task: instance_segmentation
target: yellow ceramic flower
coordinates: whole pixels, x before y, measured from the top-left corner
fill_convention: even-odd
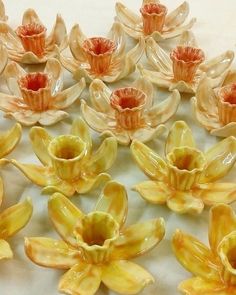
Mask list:
[[[11,159],[11,163],[21,170],[32,182],[40,186],[44,187],[43,192],[50,193],[55,191],[60,192],[69,197],[76,192],[80,194],[86,193],[97,186],[102,182],[106,182],[110,179],[110,175],[104,172],[110,168],[116,159],[117,149],[117,141],[113,138],[105,139],[96,152],[92,154],[92,141],[86,124],[81,119],[77,119],[73,123],[70,135],[63,135],[53,138],[48,134],[46,130],[40,127],[33,127],[30,132],[30,138],[35,153],[43,165],[27,164],[23,164]]]
[[[4,4],[2,0],[0,0],[0,21],[2,21],[3,22],[8,20],[8,16],[6,16],[5,12],[5,8]]]
[[[98,132],[102,135],[115,137],[120,144],[125,145],[129,145],[132,140],[137,139],[143,142],[149,141],[165,131],[165,127],[163,124],[175,114],[180,102],[180,97],[179,93],[176,89],[166,100],[154,105],[154,90],[152,84],[145,78],[138,78],[135,82],[128,87],[118,88],[112,92],[101,80],[94,80],[90,86],[90,97],[93,108],[89,107],[85,101],[82,101],[81,108],[84,117],[89,126]]]
[[[217,203],[229,203],[236,200],[236,183],[215,183],[215,181],[225,176],[235,164],[236,158],[236,137],[230,137],[218,143],[214,146],[204,153],[197,149],[190,129],[184,121],[176,121],[169,133],[166,144],[166,159],[165,161],[150,148],[138,141],[133,141],[131,148],[132,154],[135,160],[144,173],[152,179],[152,181],[146,181],[136,185],[134,189],[139,192],[144,199],[154,204],[166,204],[172,210],[178,213],[201,213],[205,205],[213,205]]]
[[[31,64],[45,63],[48,59],[56,56],[58,51],[60,51],[66,48],[68,43],[67,38],[67,34],[65,24],[63,20],[60,15],[57,15],[56,23],[55,24],[50,35],[46,36],[46,29],[40,20],[36,12],[32,9],[27,9],[24,14],[22,21],[22,25],[18,27],[15,32],[7,23],[1,22],[0,25],[0,41],[6,46],[9,56],[9,58],[17,62]]]
[[[39,123],[42,125],[52,125],[68,117],[68,113],[63,111],[78,99],[86,86],[84,78],[74,85],[64,90],[63,90],[63,69],[58,60],[52,58],[47,61],[44,71],[42,72],[27,73],[21,66],[14,62],[9,63],[4,70],[4,74],[10,94],[0,93],[0,109],[6,113],[5,116],[12,118],[24,125],[31,126]]]
[[[71,72],[76,80],[80,79],[84,76],[89,83],[94,79],[97,78],[105,82],[110,83],[117,81],[127,76],[136,70],[136,65],[143,53],[145,44],[144,40],[141,38],[136,46],[126,53],[125,33],[123,32],[121,24],[117,23],[114,23],[107,37],[97,37],[87,38],[82,32],[78,24],[72,28],[69,39],[69,45],[73,58],[71,58],[60,55],[60,60],[62,64],[67,70]]]
[[[236,246],[236,217],[231,207],[223,204],[220,204],[213,207],[210,212],[209,231],[209,243],[210,247],[208,247],[192,236],[184,233],[179,230],[174,234],[172,243],[174,252],[179,262],[189,271],[194,275],[194,277],[180,283],[179,289],[183,294],[190,295],[236,295],[236,267],[235,263],[236,259],[236,254],[235,250]]]
[[[13,254],[9,244],[6,240],[7,239],[11,237],[19,231],[24,227],[25,227],[31,217],[33,209],[32,204],[30,200],[25,200],[24,202],[20,203],[17,204],[6,209],[1,213],[0,214],[0,259],[8,258],[12,258]]]
[[[126,219],[128,204],[126,192],[125,188],[117,182],[109,182],[105,187],[98,201],[94,211],[86,215],[71,203],[69,200],[59,193],[55,193],[50,199],[48,205],[49,215],[55,228],[64,241],[50,238],[36,237],[26,238],[25,243],[25,251],[29,258],[35,263],[41,266],[62,269],[69,269],[62,277],[59,283],[59,291],[69,294],[94,295],[97,291],[102,281],[109,289],[121,294],[134,294],[138,293],[148,284],[154,282],[154,278],[144,269],[135,263],[128,260],[144,254],[149,251],[161,241],[165,233],[164,222],[162,218],[147,221],[124,228],[123,225]]]
[[[189,12],[189,6],[187,2],[184,2],[178,7],[173,11],[168,14],[167,7],[161,4],[160,4],[159,0],[143,0],[142,6],[140,9],[140,15],[136,14],[119,2],[116,3],[116,9],[117,19],[121,22],[126,33],[133,38],[136,39],[140,38],[142,36],[146,37],[149,36],[153,37],[157,41],[161,41],[179,36],[183,32],[190,29],[196,21],[195,17],[186,24],[184,23],[188,16]]]

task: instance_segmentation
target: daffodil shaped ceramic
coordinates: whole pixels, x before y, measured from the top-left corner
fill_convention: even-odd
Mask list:
[[[42,125],[51,125],[69,116],[69,114],[63,110],[72,104],[80,95],[86,86],[83,77],[79,82],[67,89],[63,90],[63,70],[58,60],[53,58],[48,60],[44,72],[27,73],[21,66],[14,62],[9,63],[6,67],[4,73],[7,83],[8,88],[11,94],[0,93],[0,110],[4,111],[6,117],[14,118],[17,121],[24,125],[29,126],[39,123]]]
[[[33,209],[32,204],[30,200],[26,200],[23,202],[19,203],[4,210],[4,211],[0,213],[0,259],[8,258],[8,259],[13,257],[13,253],[8,242],[5,240],[11,237],[18,232],[24,227],[25,227],[31,217]]]
[[[154,69],[154,71],[145,69],[139,64],[139,69],[141,74],[160,87],[167,88],[170,90],[177,89],[181,92],[191,93],[195,93],[198,86],[199,82],[204,76],[208,77],[213,88],[220,86],[224,81],[225,78],[229,71],[230,66],[234,58],[234,51],[227,51],[220,55],[204,62],[205,58],[204,52],[198,47],[194,36],[190,31],[186,31],[181,35],[179,44],[170,54],[170,56],[156,43],[152,37],[146,39],[146,52],[147,60]]]
[[[81,119],[77,119],[73,123],[70,135],[63,135],[53,138],[48,134],[46,130],[40,127],[33,127],[30,132],[30,138],[35,153],[43,165],[23,164],[15,160],[10,161],[28,177],[35,184],[43,187],[43,193],[61,192],[70,198],[75,192],[81,194],[86,193],[97,186],[101,183],[110,180],[110,175],[104,172],[110,168],[116,159],[117,149],[117,141],[113,138],[105,139],[101,145],[95,153],[92,152],[92,141],[86,124]]]
[[[14,31],[7,23],[1,22],[0,25],[0,40],[6,47],[8,51],[9,58],[17,62],[29,64],[33,64],[44,63],[50,58],[57,56],[57,52],[63,50],[67,45],[68,41],[66,29],[64,22],[60,15],[57,15],[56,21],[51,33],[47,37],[46,32],[47,30],[40,20],[36,12],[31,9],[27,9],[23,15],[22,24]]]
[[[69,38],[69,45],[73,58],[66,57],[61,54],[60,57],[60,61],[65,68],[73,74],[74,78],[78,80],[82,77],[86,77],[87,82],[91,82],[93,79],[98,78],[108,83],[117,81],[127,76],[136,70],[136,65],[143,53],[145,44],[144,40],[141,38],[136,46],[126,53],[125,33],[123,32],[121,24],[117,23],[114,23],[109,33],[107,38],[103,37],[97,37],[87,38],[82,32],[78,24],[72,28]]]
[[[187,2],[184,2],[171,13],[167,14],[168,11],[166,6],[162,5],[158,0],[143,0],[142,6],[140,9],[140,15],[136,14],[119,2],[116,3],[116,9],[117,19],[121,22],[126,33],[133,38],[136,39],[140,38],[142,36],[146,37],[149,36],[153,37],[157,41],[161,41],[179,36],[183,32],[190,29],[196,21],[195,17],[186,24],[184,23],[188,16],[189,12],[189,6]]]
[[[25,251],[29,258],[35,263],[41,266],[60,269],[69,269],[62,277],[59,283],[59,291],[68,294],[92,295],[96,293],[102,281],[109,289],[121,294],[137,294],[147,285],[153,282],[154,278],[144,269],[135,263],[128,260],[144,254],[149,251],[161,241],[165,233],[164,222],[162,218],[154,219],[146,221],[124,228],[128,207],[127,197],[125,188],[117,182],[109,182],[105,187],[97,203],[93,212],[85,214],[71,203],[69,200],[59,193],[55,193],[50,199],[48,205],[49,215],[57,231],[64,241],[50,238],[36,237],[26,238],[25,243]]]
[[[215,295],[236,295],[236,270],[235,265],[236,255],[235,251],[236,245],[236,217],[231,207],[223,204],[220,204],[213,207],[210,212],[209,231],[208,235],[210,248],[194,237],[177,230],[173,237],[173,250],[178,260],[184,267],[186,269],[192,273],[194,277],[180,283],[178,288],[183,294],[194,295],[204,294]]]
[[[236,72],[230,72],[227,76],[222,86],[214,90],[211,85],[209,78],[204,78],[199,84],[198,88],[196,92],[196,97],[192,98],[193,107],[196,119],[200,124],[204,127],[213,135],[223,137],[231,136],[231,135],[235,136],[236,134]]]
[[[2,0],[0,0],[0,21],[3,22],[8,20],[8,18],[5,13],[5,8],[4,4]]]
[[[236,198],[236,183],[215,183],[215,181],[226,175],[234,165],[236,160],[236,138],[232,137],[227,138],[217,144],[204,153],[197,149],[190,129],[184,121],[177,121],[170,130],[166,144],[166,160],[163,159],[147,146],[138,141],[133,141],[131,148],[132,154],[135,160],[144,173],[152,179],[151,181],[146,181],[136,185],[134,189],[141,194],[144,199],[154,204],[166,204],[169,208],[177,213],[201,213],[205,205],[213,205],[220,202],[225,203],[233,202]]]
[[[89,107],[85,101],[82,101],[81,108],[84,117],[89,126],[103,135],[115,137],[120,144],[124,145],[128,145],[132,140],[137,139],[143,142],[146,142],[154,138],[165,130],[163,123],[167,121],[170,117],[174,115],[180,102],[180,96],[178,91],[176,89],[165,101],[153,106],[153,100],[154,90],[152,84],[145,78],[140,78],[128,87],[118,88],[112,92],[101,80],[94,80],[90,86],[90,96],[93,108]]]

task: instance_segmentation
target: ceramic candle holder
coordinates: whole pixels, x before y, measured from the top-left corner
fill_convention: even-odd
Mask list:
[[[30,132],[30,138],[35,153],[43,165],[22,164],[15,160],[11,160],[11,163],[17,167],[28,178],[37,185],[43,187],[43,193],[49,194],[53,192],[60,192],[69,197],[71,197],[76,192],[79,194],[84,194],[97,187],[102,183],[106,182],[110,179],[110,175],[104,172],[112,166],[116,158],[117,150],[117,141],[113,138],[105,139],[97,151],[93,153],[92,148],[92,140],[87,125],[80,119],[76,119],[72,125],[71,134],[67,135],[63,135],[53,138],[48,134],[46,130],[40,127],[33,127]]]
[[[36,12],[32,9],[27,9],[24,13],[22,20],[22,23],[15,31],[7,24],[3,22],[0,25],[0,40],[6,47],[8,51],[9,58],[16,62],[28,64],[33,64],[44,63],[50,58],[57,56],[58,52],[66,48],[68,41],[66,29],[64,21],[59,14],[57,16],[56,21],[51,33],[47,36],[46,34],[47,28],[43,25]],[[1,3],[0,5],[0,18],[1,16]]]
[[[236,200],[236,183],[220,183],[215,181],[220,179],[226,175],[234,165],[236,160],[236,137],[229,137],[218,143],[214,146],[204,153],[197,149],[190,128],[182,121],[176,121],[170,130],[166,143],[166,161],[144,144],[136,140],[131,145],[131,151],[135,161],[146,175],[152,179],[151,181],[145,181],[134,186],[134,188],[145,200],[152,203],[161,205],[166,204],[169,208],[177,213],[201,213],[205,204],[210,206],[219,203],[230,203]]]
[[[196,21],[195,17],[186,24],[184,23],[188,16],[189,12],[189,6],[187,2],[183,3],[173,11],[167,14],[167,9],[164,5],[160,4],[158,0],[144,0],[140,9],[140,15],[136,14],[120,2],[116,2],[116,13],[118,21],[122,24],[125,32],[130,36],[135,39],[139,39],[141,37],[153,37],[157,41],[163,41],[172,38],[176,37],[185,31],[190,29]]]
[[[126,227],[124,227],[128,208],[128,202],[125,188],[120,184],[114,181],[107,183],[93,211],[86,215],[61,194],[56,193],[50,197],[48,204],[48,210],[50,218],[57,231],[63,240],[57,240],[49,238],[38,237],[26,238],[25,243],[25,251],[28,257],[35,263],[41,266],[59,269],[67,270],[60,280],[58,288],[60,292],[68,294],[87,294],[94,295],[98,290],[101,282],[113,291],[119,294],[136,294],[142,291],[146,285],[154,282],[153,276],[140,266],[133,262],[129,261],[130,259],[144,254],[154,248],[162,239],[165,233],[164,222],[162,218],[154,219]]]
[[[213,294],[230,295],[236,293],[236,273],[235,262],[236,232],[236,217],[231,207],[223,204],[220,204],[213,207],[210,212],[209,231],[209,247],[205,245],[194,237],[190,235],[186,234],[179,230],[176,230],[172,240],[173,250],[178,261],[182,264],[185,269],[193,274],[193,277],[180,283],[178,289],[183,294],[195,295],[196,294]]]
[[[67,89],[63,90],[63,73],[62,68],[58,60],[52,58],[48,60],[44,72],[28,73],[19,65],[14,62],[9,63],[6,67],[4,73],[9,91],[11,94],[0,93],[0,109],[5,112],[6,117],[14,118],[17,121],[26,126],[31,126],[39,123],[42,125],[51,125],[68,117],[68,113],[63,110],[71,105],[81,94],[85,87],[85,81],[83,78],[73,86]]]
[[[152,84],[145,78],[139,78],[131,86],[116,89],[112,92],[102,81],[97,79],[92,82],[89,89],[92,107],[88,106],[86,102],[82,100],[81,108],[84,118],[91,128],[105,136],[114,136],[121,145],[129,145],[132,140],[137,139],[143,142],[147,142],[154,138],[165,130],[163,123],[165,122],[174,115],[180,102],[180,96],[178,91],[174,91],[165,101],[153,106],[153,102],[154,90]]]
[[[196,93],[198,87],[200,82],[205,76],[210,79],[212,87],[215,88],[221,86],[225,79],[234,58],[234,51],[228,51],[212,59],[204,61],[205,57],[204,53],[201,49],[197,47],[197,43],[194,35],[189,31],[185,31],[180,37],[177,47],[173,49],[169,56],[154,40],[152,37],[146,38],[146,57],[153,70],[144,69],[142,65],[137,65],[141,74],[159,87],[166,88],[170,90],[176,89],[181,92],[190,93]]]
[[[82,77],[85,77],[87,82],[90,82],[95,79],[98,78],[108,83],[111,83],[120,80],[135,71],[136,65],[143,54],[145,43],[142,37],[136,46],[129,51],[125,52],[126,47],[125,34],[122,28],[122,25],[118,23],[114,23],[107,37],[97,37],[87,38],[82,32],[79,25],[75,25],[70,32],[69,43],[70,48],[73,58],[66,57],[61,53],[59,58],[62,64],[66,69],[72,73],[74,78],[78,80]]]

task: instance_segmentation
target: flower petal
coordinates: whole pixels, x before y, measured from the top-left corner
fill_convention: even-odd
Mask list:
[[[64,240],[74,246],[78,245],[77,244],[76,239],[73,233],[75,226],[79,219],[83,218],[83,213],[70,201],[63,195],[59,193],[54,193],[50,198],[48,202],[48,213],[51,220],[52,221],[55,228],[59,234],[63,239]]]
[[[172,30],[184,23],[184,22],[188,16],[189,12],[189,5],[186,1],[184,2],[174,10],[166,16],[165,25],[167,31]]]
[[[109,264],[103,266],[102,278],[102,282],[110,289],[118,293],[123,294],[135,294],[140,292],[143,288],[149,284],[154,282],[154,278],[144,269],[138,265],[134,263],[129,261],[114,261]]]
[[[0,66],[0,73],[1,75],[4,70],[8,62],[8,53],[6,47],[2,44],[0,44],[0,53],[1,57]]]
[[[41,266],[60,269],[68,269],[72,267],[77,263],[79,263],[81,259],[79,251],[71,248],[64,242],[49,238],[37,237],[33,237],[31,238],[25,238],[25,251],[30,260],[37,264]]]
[[[10,207],[4,210],[0,215],[0,237],[3,239],[9,238],[22,229],[27,224],[31,217],[33,210],[32,201],[28,199],[23,202]]]
[[[141,26],[141,17],[133,12],[122,4],[123,3],[117,2],[115,7],[118,20],[124,25],[135,30],[140,31],[142,27]]]
[[[137,80],[136,79],[132,85],[132,86],[144,92],[147,96],[145,107],[147,109],[149,109],[153,104],[153,99],[154,89],[152,84],[147,78],[143,77],[139,77]]]
[[[142,5],[143,7],[145,4],[156,3],[157,4],[161,2],[158,0],[143,0]]]
[[[7,49],[13,51],[13,54],[15,50],[16,51],[23,50],[23,48],[19,39],[14,31],[7,23],[3,22],[1,22],[0,25],[0,38],[1,42],[5,45]],[[9,53],[9,57],[11,58],[11,52],[7,52]]]
[[[56,21],[52,30],[49,36],[47,37],[46,42],[46,47],[49,48],[55,45],[59,46],[59,50],[63,50],[66,46],[67,48],[67,32],[66,28],[65,23],[61,15],[57,14]]]
[[[112,253],[112,259],[116,260],[125,259],[130,259],[146,253],[152,249],[163,239],[165,232],[165,227],[164,220],[161,218],[155,219],[140,223],[130,226],[122,231],[119,237],[115,240],[114,245],[114,249]]]
[[[0,178],[0,206],[2,203],[3,196],[4,194],[4,190],[3,181],[1,177]]]
[[[145,200],[153,204],[159,204],[161,205],[166,203],[167,199],[171,196],[172,192],[168,185],[163,182],[151,181],[144,181],[146,182],[142,182],[134,186],[134,190],[138,192]]]
[[[53,96],[55,95],[62,90],[63,86],[63,70],[61,65],[59,61],[58,60],[54,58],[50,58],[47,62],[44,71],[50,78],[52,83],[51,88],[51,93]]]
[[[49,111],[43,112],[41,113],[38,121],[41,125],[48,126],[52,125],[68,117],[69,115],[68,113],[60,110],[47,110]]]
[[[226,125],[221,127],[217,126],[218,127],[217,129],[213,129],[210,131],[211,135],[221,137],[223,137],[236,136],[236,122],[232,122]]]
[[[8,19],[8,18],[5,14],[5,7],[3,1],[1,0],[0,3],[0,20],[3,21],[7,21]]]
[[[7,65],[4,72],[4,76],[6,79],[7,84],[8,88],[13,95],[20,97],[22,96],[21,93],[18,83],[19,82],[17,82],[20,77],[26,75],[26,71],[17,63],[15,62],[11,62],[7,64]]]
[[[59,51],[58,53],[58,58],[63,67],[67,70],[72,73],[74,78],[76,78],[75,75],[75,73],[79,67],[79,62],[77,62],[74,58],[68,57],[63,56]],[[80,80],[81,78],[80,76],[79,79],[74,79],[76,80]]]
[[[106,212],[112,215],[115,220],[122,226],[125,222],[128,208],[128,203],[127,194],[124,186],[114,181],[109,181],[104,188],[98,200],[94,211],[101,211]]]
[[[223,86],[224,86],[235,83],[236,81],[236,71],[234,70],[229,70],[229,71],[226,76],[224,81]]]
[[[96,265],[88,265],[84,263],[80,262],[82,263],[77,264],[71,268],[68,272],[66,272],[60,280],[58,289],[61,292],[72,295],[94,295],[97,291],[100,285],[101,281],[101,270],[100,266]]]
[[[114,22],[110,31],[108,34],[108,38],[113,40],[116,44],[116,50],[114,56],[117,56],[122,57],[125,52],[125,43],[126,39],[124,30],[122,29],[122,25],[118,22]]]
[[[22,133],[22,129],[21,125],[17,123],[11,128],[8,131],[0,133],[0,140],[1,144],[0,151],[0,158],[2,158],[7,155],[13,150],[20,140],[21,138]]]
[[[64,181],[60,179],[56,176],[55,176],[51,178],[49,182],[50,182],[47,186],[43,187],[42,192],[42,194],[45,194],[50,195],[57,192],[62,194],[68,197],[72,197],[74,194],[76,190],[75,189],[74,184]]]
[[[166,142],[166,146],[165,150],[166,154],[170,153],[174,148],[179,147],[185,146],[190,147],[195,147],[195,142],[192,133],[191,129],[188,126],[184,121],[176,121],[171,128],[168,135]]]
[[[101,137],[113,137],[117,140],[118,144],[122,145],[127,146],[129,145],[131,140],[130,135],[128,131],[121,129],[123,130],[118,131],[114,129],[115,130],[106,130],[101,133]]]
[[[194,35],[192,31],[186,31],[181,34],[179,42],[178,42],[180,46],[185,46],[198,47],[197,42]]]
[[[129,27],[125,25],[122,26],[124,27],[122,27],[125,33],[130,36],[130,37],[135,39],[138,40],[142,37],[143,37],[143,33],[142,28],[138,29],[139,30],[134,30],[134,29]]]
[[[78,24],[75,24],[72,28],[69,37],[69,44],[71,52],[73,56],[77,61],[82,63],[83,62],[87,60],[87,58],[84,51],[82,46],[85,39],[87,38],[83,33],[80,28]]]
[[[3,259],[8,259],[13,258],[13,253],[8,242],[2,239],[0,239],[0,260]]]
[[[165,126],[161,124],[156,127],[153,128],[148,126],[133,131],[129,131],[131,141],[132,140],[137,140],[144,143],[149,141],[157,137],[162,134],[166,131],[166,127]]]
[[[162,40],[165,39],[163,40],[174,38],[180,35],[184,32],[191,29],[194,24],[195,24],[196,20],[196,18],[192,18],[189,22],[184,25],[175,27],[175,29],[171,30],[164,31],[162,34]],[[157,41],[158,41],[158,39],[153,33],[152,37]],[[157,31],[156,33],[158,33]]]
[[[9,110],[11,112],[7,112],[5,115],[5,117],[9,118],[13,118],[17,121],[21,123],[22,125],[27,126],[31,126],[35,124],[39,121],[40,118],[40,114],[30,110],[23,110],[25,109],[20,110],[19,106],[19,111]],[[1,101],[0,104],[1,106]]]
[[[236,159],[236,138],[232,136],[231,136],[219,142],[208,150],[205,154],[206,164],[206,166],[200,180],[201,183],[208,183],[213,182],[223,177],[231,170],[235,163]]]
[[[131,145],[131,152],[134,159],[140,168],[146,175],[152,179],[159,180],[164,180],[167,176],[167,166],[163,159],[147,146],[144,144],[138,141],[134,140]]]
[[[210,280],[220,280],[220,264],[217,257],[203,244],[192,236],[184,233],[177,229],[173,236],[172,241],[173,250],[175,255],[178,260],[183,266],[183,267],[194,275]]]
[[[105,183],[111,179],[110,175],[106,173],[100,173],[99,175],[91,177],[85,176],[77,181],[75,185],[76,187],[76,191],[80,194],[84,194],[96,188],[102,184],[100,183]]]
[[[42,25],[42,23],[39,18],[36,12],[34,12],[36,11],[32,9],[28,9],[24,12],[22,22],[22,25],[26,25],[32,23],[37,23],[41,25]]]

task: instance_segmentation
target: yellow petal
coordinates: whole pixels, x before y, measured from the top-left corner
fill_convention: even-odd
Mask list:
[[[128,136],[129,134],[130,140],[137,140],[141,142],[145,143],[154,139],[162,134],[166,131],[166,129],[165,125],[161,124],[155,127],[146,126],[139,129],[136,129],[132,131],[129,131]]]
[[[71,268],[68,272],[66,272],[60,280],[58,289],[61,292],[72,295],[94,295],[98,289],[100,285],[101,281],[101,269],[99,266],[95,265],[88,265],[81,263],[80,263]]]
[[[3,181],[1,177],[0,178],[0,206],[2,203],[3,196],[4,194],[4,190]]]
[[[86,177],[86,176],[78,180],[77,181],[75,185],[76,189],[76,191],[80,194],[84,194],[96,188],[102,184],[103,183],[105,183],[111,179],[110,175],[106,173],[101,173],[96,176],[88,177]]]
[[[190,147],[195,147],[195,142],[192,133],[191,129],[188,126],[184,121],[178,121],[174,123],[169,132],[166,143],[166,149],[165,147],[166,153],[166,154],[170,153],[174,148],[179,147],[185,146]]]
[[[13,253],[10,247],[10,246],[5,240],[1,239],[0,240],[0,260],[3,259],[9,259],[13,257]]]
[[[42,189],[42,194],[45,194],[50,195],[57,192],[62,194],[68,197],[68,198],[73,196],[76,190],[73,184],[71,184],[56,177],[55,177],[51,179],[50,180],[51,184],[46,186]]]
[[[41,113],[39,118],[38,121],[41,125],[48,126],[52,125],[68,117],[70,115],[66,112],[61,110],[54,109],[50,109],[46,111]],[[37,114],[36,112],[35,114]]]
[[[128,208],[128,203],[127,194],[124,186],[114,181],[109,181],[106,185],[103,190],[103,191],[98,200],[94,211],[101,211],[106,212],[112,215],[115,220],[122,226],[126,219],[127,212]]]
[[[163,238],[165,233],[165,229],[164,220],[161,218],[155,219],[133,225],[123,230],[120,235],[114,243],[114,249],[111,257],[115,260],[124,259],[130,259],[143,254],[149,251],[157,245]]]
[[[154,204],[165,204],[168,198],[171,196],[172,192],[168,185],[163,182],[151,181],[145,181],[134,186],[134,190],[140,193],[141,196],[147,201]]]
[[[66,241],[75,246],[76,246],[76,239],[74,236],[73,232],[75,228],[75,226],[79,219],[83,218],[83,213],[71,202],[64,196],[63,195],[59,193],[54,193],[50,198],[48,202],[48,212],[51,219],[55,228],[62,238]]]
[[[28,257],[35,263],[41,266],[60,269],[68,269],[77,263],[79,263],[81,259],[79,251],[74,249],[70,248],[65,242],[56,240],[50,238],[36,237],[31,238],[25,238],[25,251]]]
[[[220,265],[218,261],[218,257],[213,254],[206,246],[192,236],[186,234],[181,232],[180,230],[176,230],[175,234],[173,236],[172,242],[173,250],[175,255],[178,260],[183,266],[186,269],[194,275],[211,280],[220,280]]]
[[[103,266],[102,278],[102,282],[110,289],[120,294],[134,294],[138,293],[143,290],[144,287],[149,284],[154,282],[154,278],[144,269],[138,265],[132,262],[123,260],[124,261],[114,261],[107,265]]]
[[[144,173],[151,178],[157,180],[163,180],[166,178],[167,172],[167,166],[163,159],[157,155],[154,151],[144,144],[136,140],[134,140],[131,145],[131,150],[133,158]]]
[[[0,158],[4,157],[5,156],[11,152],[15,147],[19,141],[21,137],[22,131],[21,125],[17,123],[11,129],[6,132],[0,134],[0,140],[1,144],[0,151]]]
[[[236,159],[236,138],[232,136],[221,141],[208,150],[205,154],[205,158],[207,163],[201,178],[200,177],[200,182],[203,183],[207,183],[215,181],[223,177],[231,170],[235,163]]]
[[[19,231],[27,224],[31,217],[33,209],[31,201],[28,199],[23,202],[15,205],[4,210],[0,215],[0,238],[5,239],[12,236]]]
[[[4,70],[8,62],[8,53],[6,47],[2,44],[0,44],[0,52],[1,56],[0,69],[0,73],[1,75]],[[1,18],[1,1],[0,3],[0,20]]]

